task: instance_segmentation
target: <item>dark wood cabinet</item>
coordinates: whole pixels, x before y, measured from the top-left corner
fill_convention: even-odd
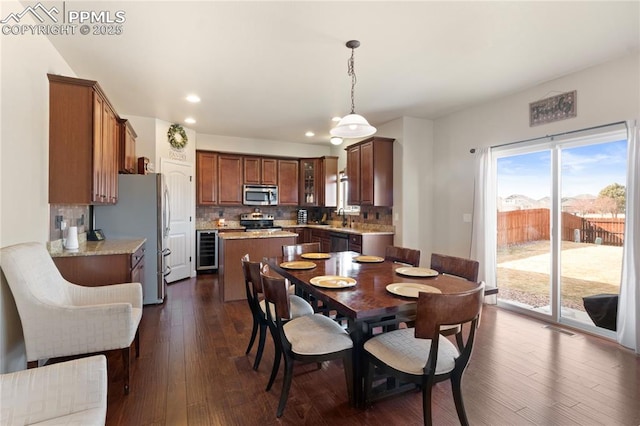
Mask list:
[[[137,135],[129,121],[125,119],[118,119],[118,132],[119,136],[118,153],[118,167],[119,173],[133,174],[137,174],[137,159],[135,149],[135,140]]]
[[[337,184],[338,180],[337,169],[337,163],[338,157],[333,157],[325,156],[325,157],[305,159],[300,159],[300,195],[299,204],[303,206],[312,206],[337,207]]]
[[[59,257],[54,257],[53,260],[61,274],[65,279],[75,284],[86,286],[100,286],[117,284],[131,282],[144,282],[144,263],[145,245],[143,244],[134,254],[117,254]]]
[[[243,160],[243,177],[244,184],[253,184],[278,185],[278,171],[277,167],[278,161],[277,159],[257,157],[244,157]]]
[[[291,231],[298,234],[297,240],[297,244],[313,242],[311,240],[311,229],[303,227],[298,227],[300,228],[295,228]]]
[[[377,137],[373,137],[347,147],[347,176],[349,185],[348,196],[348,204],[352,205],[375,206],[393,206],[393,145],[394,139]]]
[[[278,185],[278,160],[270,158],[261,158],[261,183],[268,185]]]
[[[298,160],[278,160],[278,183],[279,187],[278,189],[279,205],[298,205],[299,201],[298,194]]]
[[[48,74],[49,86],[49,202],[57,204],[112,204],[117,202],[118,147],[119,140],[118,116],[100,87],[96,81],[86,80]]]
[[[217,205],[217,179],[218,157],[216,153],[201,151],[196,152],[196,170],[197,192],[197,204],[202,205]]]
[[[222,154],[218,154],[218,168],[217,172],[218,194],[218,205],[242,205],[243,166],[243,157],[238,155]]]
[[[347,170],[346,170],[348,182],[348,205],[361,205],[360,166],[360,145],[355,146],[351,146],[347,148]]]
[[[328,230],[322,229],[317,229],[313,228],[315,229],[311,229],[310,236],[310,242],[320,242],[321,252],[331,252],[331,245],[330,234]]]

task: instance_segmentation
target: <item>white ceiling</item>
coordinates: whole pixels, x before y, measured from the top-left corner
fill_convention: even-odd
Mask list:
[[[354,56],[358,80],[355,91],[356,110],[376,126],[401,116],[434,119],[463,108],[507,95],[546,81],[638,51],[640,42],[640,10],[638,1],[624,2],[345,2],[271,1],[253,2],[102,2],[66,1],[66,9],[126,11],[122,36],[50,36],[50,40],[80,78],[98,80],[121,115],[138,115],[181,123],[187,115],[197,119],[197,124],[187,126],[201,133],[299,142],[328,143],[331,116],[343,116],[350,111],[350,79],[347,74],[347,60],[350,54],[344,43],[352,38],[362,41]],[[183,99],[192,92],[203,98],[200,104],[190,104]],[[308,129],[317,133],[313,139],[303,136]]]

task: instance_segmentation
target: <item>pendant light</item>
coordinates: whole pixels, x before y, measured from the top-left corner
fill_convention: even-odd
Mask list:
[[[354,50],[360,46],[359,40],[351,40],[346,43],[346,47],[351,49],[351,56],[348,62],[348,74],[351,78],[351,112],[340,120],[337,126],[330,130],[331,136],[346,138],[357,138],[366,137],[372,135],[376,132],[376,128],[370,125],[364,117],[355,113],[354,90],[356,82],[356,76],[354,68]]]

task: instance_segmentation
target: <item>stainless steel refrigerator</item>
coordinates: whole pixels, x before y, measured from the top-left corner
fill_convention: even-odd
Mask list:
[[[170,218],[168,189],[163,174],[132,175],[120,174],[118,178],[118,200],[116,205],[94,206],[94,229],[102,229],[106,239],[146,238],[145,251],[145,269],[143,286],[144,304],[158,304],[164,301],[166,290],[165,276],[171,271],[166,260],[171,251],[167,248]]]

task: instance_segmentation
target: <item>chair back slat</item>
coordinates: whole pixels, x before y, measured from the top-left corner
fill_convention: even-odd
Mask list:
[[[269,318],[271,320],[280,323],[282,319],[287,320],[291,319],[290,308],[290,301],[289,294],[286,287],[285,279],[281,277],[272,276],[268,265],[265,264],[261,266],[261,273],[260,273],[265,300],[269,303],[274,304],[277,318]],[[272,315],[270,309],[266,309],[268,318]]]
[[[470,281],[477,282],[478,278],[479,262],[474,260],[457,257],[433,253],[431,257],[431,264],[430,268],[442,273],[453,275],[464,278]]]
[[[385,250],[385,259],[390,261],[404,263],[416,267],[418,267],[420,263],[420,250],[400,247],[394,246],[387,246]]]
[[[415,326],[415,334],[416,338],[432,339],[436,338],[440,332],[440,326],[445,325],[449,325],[464,324],[478,319],[482,307],[484,292],[484,284],[482,283],[475,288],[462,293],[446,294],[420,292],[418,297],[416,321]]]
[[[242,257],[242,267],[246,285],[250,285],[254,295],[262,293],[262,285],[260,275],[260,262],[256,262],[250,261],[248,253]]]
[[[312,242],[310,243],[303,243],[291,245],[282,245],[282,253],[284,257],[291,257],[302,254],[306,253],[321,252],[320,242]]]

